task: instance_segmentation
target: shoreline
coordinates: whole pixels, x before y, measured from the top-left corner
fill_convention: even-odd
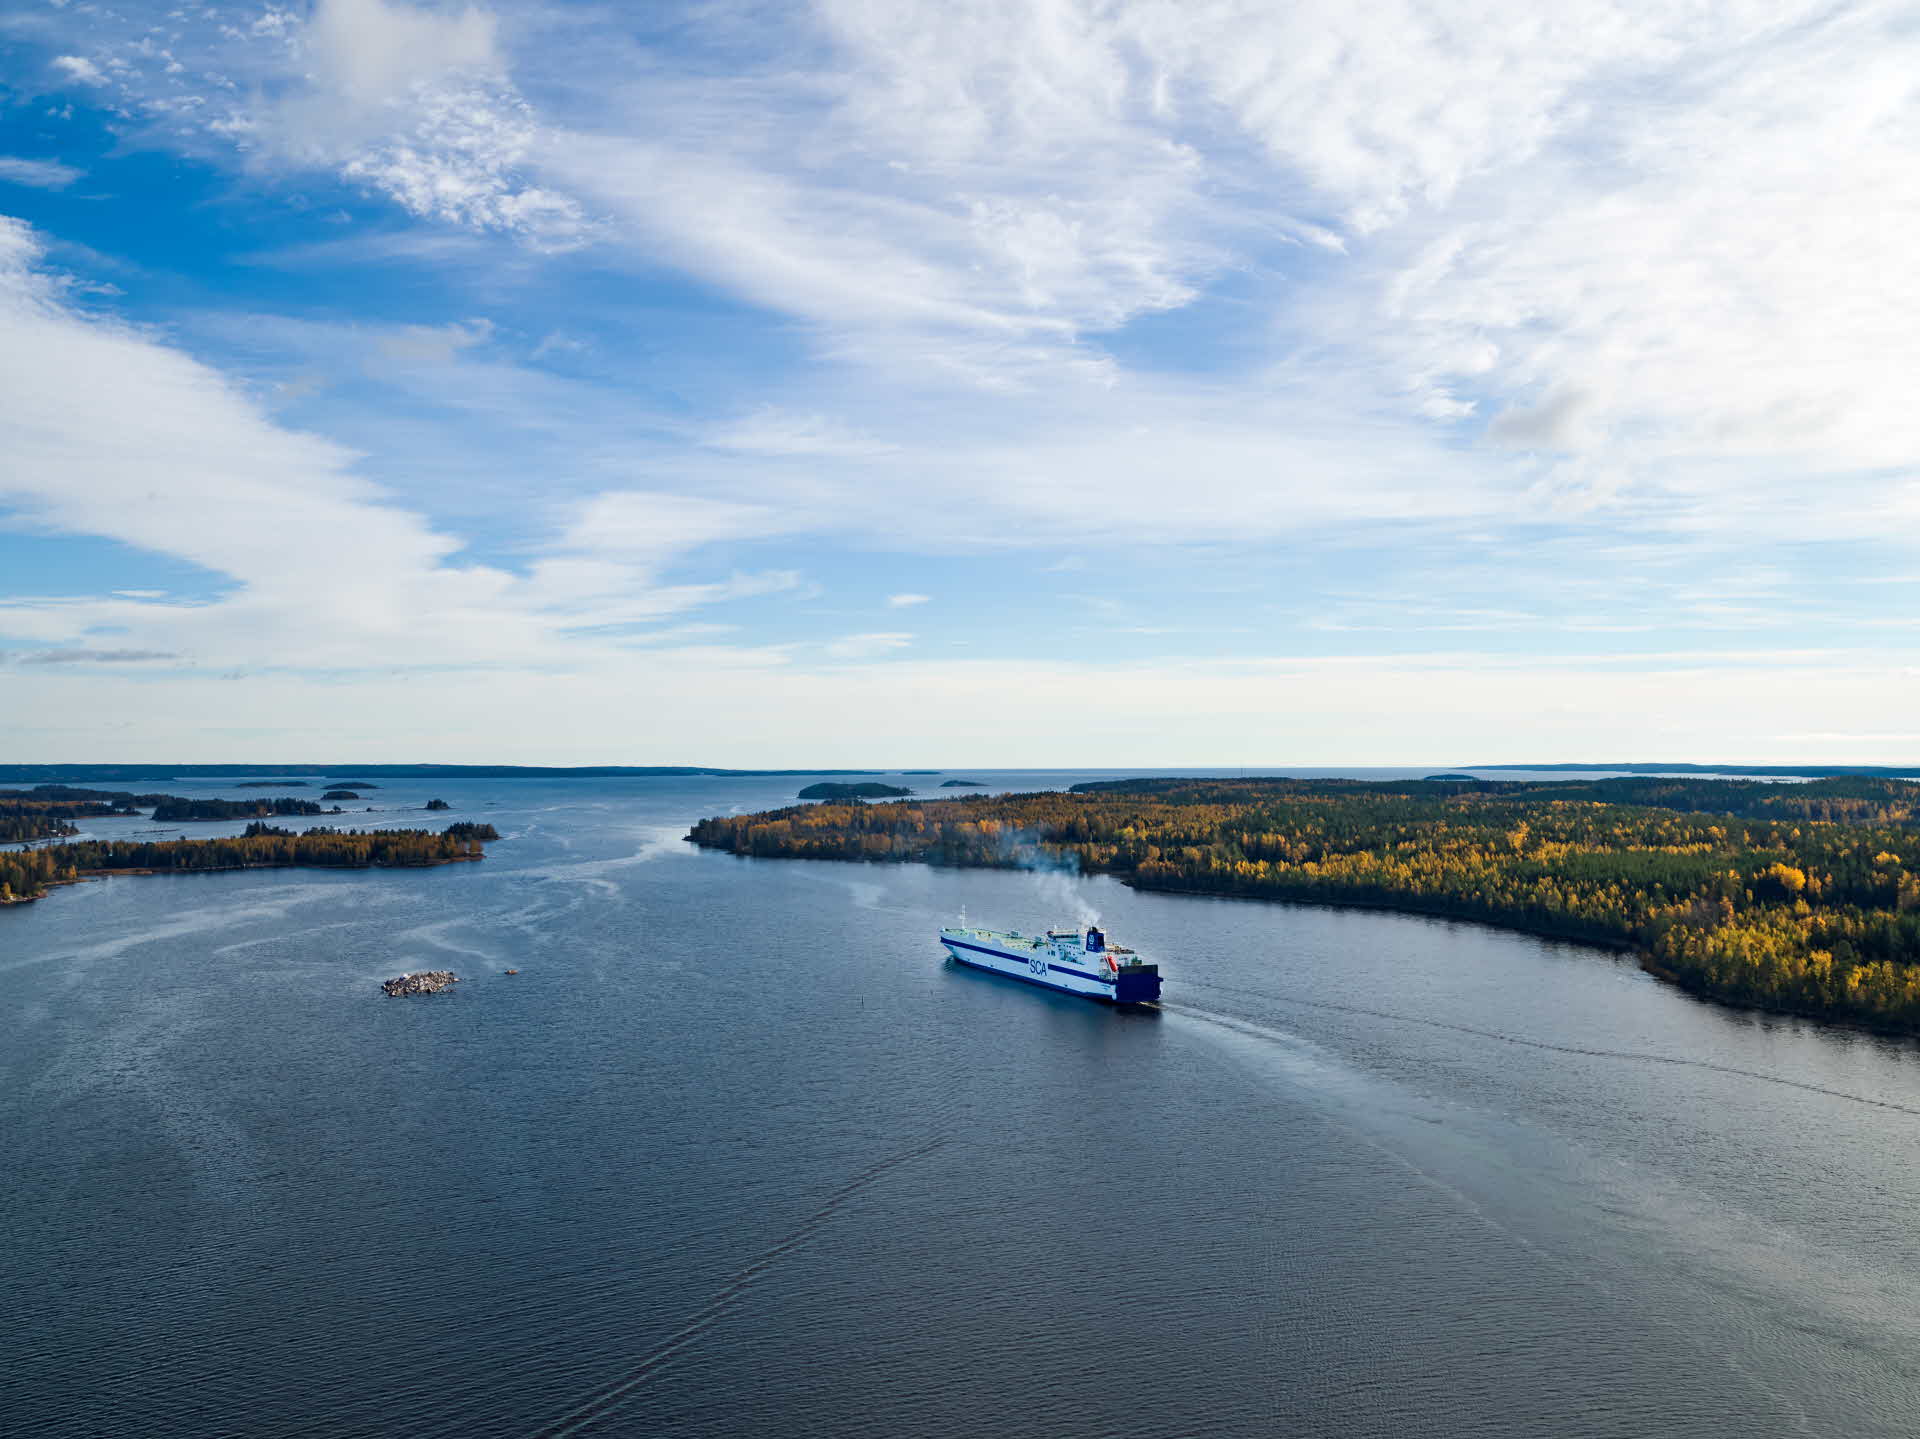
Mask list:
[[[177,876],[224,873],[251,870],[288,869],[359,870],[424,868],[485,859],[484,853],[451,855],[407,863],[328,864],[272,863],[165,868],[122,868],[81,870],[73,878],[48,881],[40,893],[14,897],[0,902],[0,906],[29,904],[49,896],[57,888],[120,876]]]
[[[1171,895],[1188,894],[1200,897],[1321,908],[1352,909],[1469,924],[1498,932],[1517,933],[1564,943],[1571,943],[1633,957],[1641,971],[1697,1000],[1734,1012],[1788,1017],[1820,1025],[1909,1040],[1920,1040],[1920,1029],[1895,1027],[1852,1016],[1827,1014],[1730,998],[1719,994],[1660,964],[1651,952],[1634,942],[1586,935],[1541,925],[1504,922],[1417,906],[1364,901],[1253,895],[1139,884],[1117,875],[1108,875],[1122,885],[1140,892]],[[972,868],[965,866],[937,866],[947,868]]]

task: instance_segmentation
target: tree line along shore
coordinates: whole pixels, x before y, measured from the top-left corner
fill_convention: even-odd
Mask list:
[[[256,821],[239,836],[148,841],[79,841],[0,853],[0,905],[36,900],[55,887],[95,876],[302,866],[339,868],[416,867],[483,858],[484,844],[500,837],[491,823],[456,823],[443,830],[388,829],[364,831],[315,827],[299,833]]]
[[[1448,779],[1397,782],[1267,779],[1127,780],[1078,785],[1074,791],[877,804],[827,803],[701,820],[689,837],[697,844],[742,855],[1005,868],[1066,864],[1146,889],[1364,906],[1463,919],[1638,950],[1650,971],[1719,1000],[1920,1034],[1920,783],[1862,775],[1795,784],[1636,776],[1624,779],[1537,782]]]
[[[166,794],[100,790],[50,784],[23,790],[0,790],[0,842],[21,842],[69,836],[79,832],[75,820],[98,817],[128,817],[150,809],[154,820],[163,823],[225,821],[343,813],[337,805],[330,811],[312,800],[290,797],[263,797],[234,800],[214,798],[188,798]]]
[[[98,790],[51,784],[24,790],[0,790],[0,843],[18,843],[67,837],[80,833],[76,820],[100,817],[130,817],[150,809],[152,819],[160,823],[212,822],[344,814],[337,802],[330,810],[322,803],[295,797],[219,798],[190,798],[164,794]],[[361,799],[359,792],[343,788],[326,791],[321,800]],[[446,810],[452,806],[436,798],[423,807],[428,810]]]

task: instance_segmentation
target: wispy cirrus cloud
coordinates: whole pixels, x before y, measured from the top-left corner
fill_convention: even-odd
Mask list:
[[[836,661],[865,661],[889,654],[911,645],[915,636],[908,632],[868,632],[844,636],[823,646],[821,651],[828,659]]]
[[[92,664],[113,665],[135,663],[146,663],[178,660],[180,656],[171,652],[139,649],[44,649],[24,652],[10,657],[24,665],[61,665]]]
[[[688,552],[724,539],[779,529],[780,517],[765,508],[637,489],[609,490],[574,505],[566,524],[532,541],[530,562],[518,571],[459,559],[463,541],[357,474],[357,456],[330,441],[280,426],[220,374],[142,331],[72,309],[31,228],[0,216],[0,445],[11,458],[0,477],[0,500],[43,531],[98,536],[189,562],[224,581],[224,594],[191,601],[140,588],[97,597],[0,596],[0,632],[45,643],[20,661],[46,665],[130,662],[190,653],[210,664],[271,663],[309,669],[349,669],[398,663],[436,666],[596,663],[616,652],[621,641],[582,639],[589,632],[639,626],[704,605],[794,588],[792,572],[732,573],[708,582],[673,582],[665,569]],[[109,650],[71,642],[87,632],[112,632],[128,641]],[[463,348],[436,331],[433,353]]]
[[[152,28],[55,61],[180,129],[244,145],[251,164],[329,168],[431,221],[527,234],[681,268],[810,324],[834,362],[992,394],[1128,386],[1105,337],[1142,318],[1199,304],[1222,275],[1255,275],[1271,366],[1311,348],[1323,386],[1356,419],[1375,403],[1401,404],[1412,432],[1444,445],[1483,432],[1491,445],[1557,457],[1537,491],[1566,515],[1652,491],[1686,511],[1726,489],[1705,461],[1784,454],[1846,471],[1905,464],[1920,446],[1895,376],[1918,328],[1899,244],[1920,220],[1920,185],[1905,162],[1918,124],[1907,85],[1920,45],[1887,5],[1653,7],[1625,0],[1585,0],[1524,22],[1477,0],[1357,13],[1330,0],[1283,8],[1233,2],[1171,19],[1159,5],[1051,0],[986,13],[916,2],[880,8],[831,0],[732,30],[706,15],[714,40],[696,64],[588,18],[570,21],[512,4],[440,12],[391,0],[323,0],[310,15]],[[773,408],[711,434],[744,452],[833,456],[897,442],[842,414]],[[540,78],[540,111],[519,92],[516,70]],[[1260,385],[1256,350],[1242,384]]]
[[[82,177],[85,172],[76,167],[53,161],[28,159],[9,156],[0,156],[0,181],[45,190],[63,190]]]

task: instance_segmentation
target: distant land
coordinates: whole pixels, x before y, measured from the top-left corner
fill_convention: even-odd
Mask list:
[[[1511,763],[1467,766],[1468,769],[1489,771],[1574,772],[1609,771],[1634,774],[1678,775],[1683,774],[1800,777],[1818,778],[1848,776],[1887,777],[1891,778],[1920,776],[1920,764],[1908,766],[1841,765],[1824,764],[1766,765],[1664,763],[1629,762],[1625,763]]]
[[[723,777],[758,777],[879,774],[885,771],[870,769],[737,769],[689,766],[608,766],[552,767],[501,765],[397,764],[351,766],[322,764],[0,764],[0,783],[274,777],[311,777],[344,780],[349,776],[390,779],[429,779]]]

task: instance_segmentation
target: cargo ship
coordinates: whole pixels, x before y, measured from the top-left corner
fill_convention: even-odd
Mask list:
[[[939,940],[955,962],[1052,989],[1121,1005],[1150,1003],[1159,1000],[1161,983],[1158,965],[1144,961],[1133,949],[1109,944],[1104,933],[1095,925],[1084,930],[1049,931],[1039,935],[965,927],[942,928]]]

